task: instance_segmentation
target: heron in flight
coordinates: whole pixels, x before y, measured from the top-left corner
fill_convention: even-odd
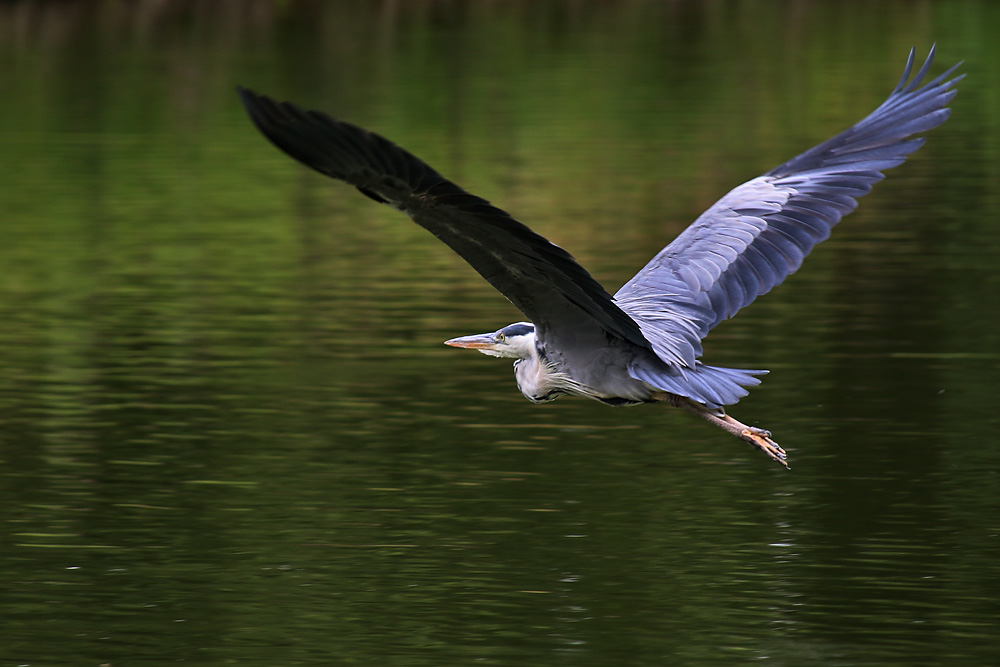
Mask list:
[[[612,296],[571,255],[480,197],[470,194],[407,151],[379,135],[327,115],[238,89],[252,122],[275,146],[307,166],[351,185],[370,198],[403,211],[455,251],[524,314],[526,320],[486,333],[450,339],[445,344],[475,350],[490,356],[512,358],[518,388],[531,402],[546,402],[563,395],[584,396],[615,406],[662,402],[690,411],[754,446],[787,468],[787,455],[766,430],[741,423],[728,414],[724,407],[738,402],[766,371],[711,366],[701,361],[703,339],[713,328],[797,271],[803,259],[884,175],[880,172],[900,164],[924,142],[913,135],[935,128],[948,118],[955,85],[964,75],[951,78],[958,64],[922,86],[935,54],[932,47],[924,64],[910,81],[915,52],[911,49],[900,81],[883,104],[851,128],[730,191],[700,216]]]

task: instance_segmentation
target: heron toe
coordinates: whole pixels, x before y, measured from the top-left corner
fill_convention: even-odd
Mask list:
[[[739,435],[742,439],[759,449],[773,460],[781,464],[787,468],[791,468],[787,462],[787,453],[776,442],[771,439],[769,431],[752,427],[748,427]]]

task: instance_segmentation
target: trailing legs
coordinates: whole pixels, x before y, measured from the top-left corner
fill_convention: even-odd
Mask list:
[[[772,439],[769,431],[744,424],[722,411],[710,409],[685,397],[665,393],[656,397],[660,400],[664,400],[674,406],[682,408],[723,429],[758,449],[775,461],[789,469],[786,452]]]

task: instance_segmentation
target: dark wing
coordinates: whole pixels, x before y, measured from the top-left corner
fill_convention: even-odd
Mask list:
[[[636,323],[618,307],[600,284],[564,250],[558,247],[485,200],[463,190],[410,153],[378,135],[315,111],[310,111],[239,88],[244,105],[256,126],[273,144],[293,158],[326,175],[343,180],[378,202],[389,204],[405,213],[448,245],[542,330],[557,336],[561,327],[588,327],[595,332],[602,330],[643,347],[650,347]]]
[[[923,66],[908,84],[915,52],[911,51],[901,80],[885,102],[863,120],[842,133],[727,193],[666,247],[617,293],[614,300],[637,321],[661,360],[690,367],[701,354],[701,339],[721,321],[730,317],[795,272],[814,245],[826,239],[834,225],[857,206],[857,200],[884,176],[881,172],[902,163],[907,155],[921,146],[924,139],[908,137],[941,125],[951,113],[946,106],[957,92],[952,88],[964,75],[949,79],[958,64],[922,87],[918,87],[930,67],[935,52],[932,48]]]

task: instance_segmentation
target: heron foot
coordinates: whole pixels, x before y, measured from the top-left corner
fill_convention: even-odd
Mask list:
[[[771,439],[771,435],[769,431],[752,427],[746,427],[739,435],[739,437],[761,451],[775,461],[781,464],[786,468],[790,467],[787,462],[787,453],[776,442]]]

